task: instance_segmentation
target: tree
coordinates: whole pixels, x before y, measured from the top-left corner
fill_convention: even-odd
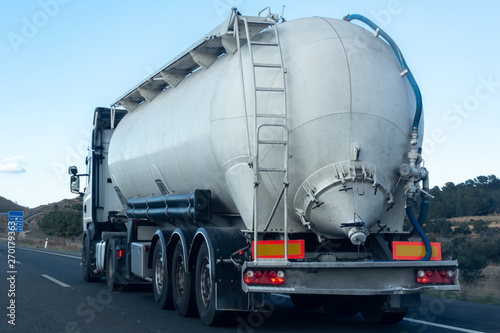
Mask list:
[[[473,229],[475,233],[480,233],[484,232],[488,230],[488,223],[482,220],[480,220],[473,223]]]
[[[467,225],[459,224],[453,231],[453,235],[465,235],[470,234],[472,233],[470,229]]]
[[[488,262],[487,257],[484,253],[490,253],[477,246],[481,243],[481,240],[474,240],[462,235],[453,238],[451,242],[445,244],[443,254],[446,256],[450,256],[459,260],[458,261],[460,272],[460,279],[467,283],[472,283],[482,277],[482,270],[487,266]],[[496,249],[492,249],[490,243],[486,247],[494,251]],[[492,244],[495,244],[493,240]]]
[[[455,184],[451,182],[447,182],[441,189],[436,186],[430,190],[431,194],[435,197],[431,202],[429,217],[434,219],[443,217],[448,218],[460,216],[471,216],[486,215],[500,212],[500,179],[493,174],[488,176],[479,176],[459,184]]]
[[[460,278],[467,283],[472,283],[482,277],[482,269],[487,266],[487,259],[483,255],[478,253],[474,251],[464,251],[459,253],[458,259],[460,271]]]
[[[434,233],[440,236],[445,237],[451,235],[452,231],[452,223],[446,220],[442,219],[437,219],[439,220],[431,221],[433,220],[429,220],[427,221],[425,227],[426,225],[425,231],[430,233]]]
[[[64,211],[58,210],[49,213],[41,219],[38,223],[39,228],[45,233],[50,236],[62,236],[64,237],[78,235],[82,232],[81,216],[78,212],[70,211]]]

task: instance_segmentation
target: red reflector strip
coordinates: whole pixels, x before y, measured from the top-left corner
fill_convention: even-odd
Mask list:
[[[425,255],[425,246],[423,242],[415,242],[393,241],[393,260],[418,260],[422,259]],[[431,243],[432,251],[432,255],[430,260],[435,261],[441,261],[441,244],[435,242]]]
[[[257,246],[258,258],[279,259],[285,258],[285,252],[284,247],[285,243],[283,239],[283,241],[258,241]],[[305,253],[304,240],[288,240],[288,259],[305,259]],[[252,259],[255,260],[254,255],[254,250],[255,242],[252,242]]]
[[[123,259],[121,258],[125,258],[126,254],[126,250],[122,249],[120,250],[118,250],[118,258]]]

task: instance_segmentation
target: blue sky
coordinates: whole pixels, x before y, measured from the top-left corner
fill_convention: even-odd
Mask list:
[[[71,197],[66,166],[76,164],[82,172],[94,107],[109,105],[158,67],[166,63],[225,19],[231,7],[236,6],[243,15],[254,15],[268,5],[279,14],[285,4],[284,17],[288,20],[311,16],[341,18],[347,14],[358,13],[373,19],[397,42],[422,90],[425,116],[425,131],[424,159],[430,173],[431,185],[441,186],[450,181],[459,183],[479,175],[500,174],[498,127],[500,120],[500,26],[498,22],[499,4],[495,1],[423,1],[399,0],[367,1],[289,1],[212,0],[202,1],[95,1],[59,0],[21,1],[7,0],[0,3],[0,98],[2,102],[0,140],[0,195],[25,206],[33,207]]]

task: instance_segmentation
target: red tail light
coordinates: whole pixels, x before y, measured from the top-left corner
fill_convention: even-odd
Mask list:
[[[417,282],[421,284],[455,284],[455,280],[456,272],[452,270],[417,270]]]
[[[247,270],[244,275],[244,282],[248,285],[281,285],[285,284],[285,274],[282,270],[276,271],[259,271]]]
[[[118,250],[118,258],[121,259],[125,258],[126,254],[126,250],[124,249],[120,249],[122,250]]]

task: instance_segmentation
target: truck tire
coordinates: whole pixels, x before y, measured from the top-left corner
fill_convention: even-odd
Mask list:
[[[180,316],[191,317],[197,315],[196,302],[194,288],[194,280],[191,273],[186,271],[185,267],[187,259],[184,256],[183,245],[179,241],[175,248],[172,261],[172,270],[171,268],[172,276],[172,293],[173,303],[176,311]]]
[[[319,295],[297,294],[290,294],[290,298],[295,307],[299,308],[308,309],[315,309],[321,307],[321,296]]]
[[[359,311],[359,300],[355,296],[337,295],[326,295],[323,299],[323,308],[328,315],[335,318],[338,317],[345,317],[352,316],[356,315]]]
[[[215,284],[214,267],[212,267],[209,256],[209,251],[206,242],[203,242],[199,250],[196,263],[195,278],[195,289],[197,309],[201,320],[205,325],[212,326],[223,326],[233,324],[238,313],[236,312],[221,311],[216,309],[215,304]]]
[[[374,324],[397,324],[406,316],[407,310],[402,311],[398,312],[385,312],[381,309],[374,309],[370,311],[362,310],[361,313],[366,322]]]
[[[84,237],[82,244],[82,267],[83,279],[87,282],[97,282],[101,280],[101,277],[97,276],[94,276],[92,270],[91,266],[90,247],[90,242],[88,237]]]
[[[168,267],[168,262],[167,258],[163,256],[161,240],[156,243],[154,251],[153,260],[153,291],[155,302],[160,309],[173,309],[172,293],[172,289],[169,276]]]
[[[126,285],[118,282],[119,280],[117,271],[118,267],[117,259],[115,254],[114,247],[112,240],[108,241],[108,245],[106,253],[106,271],[107,287],[109,291],[113,292],[117,292],[125,290]]]
[[[407,312],[407,309],[400,309],[400,311],[394,311],[389,312],[385,311],[383,306],[385,297],[379,297],[375,296],[375,297],[368,298],[361,308],[361,313],[366,322],[374,324],[396,324],[400,322],[405,316]]]

